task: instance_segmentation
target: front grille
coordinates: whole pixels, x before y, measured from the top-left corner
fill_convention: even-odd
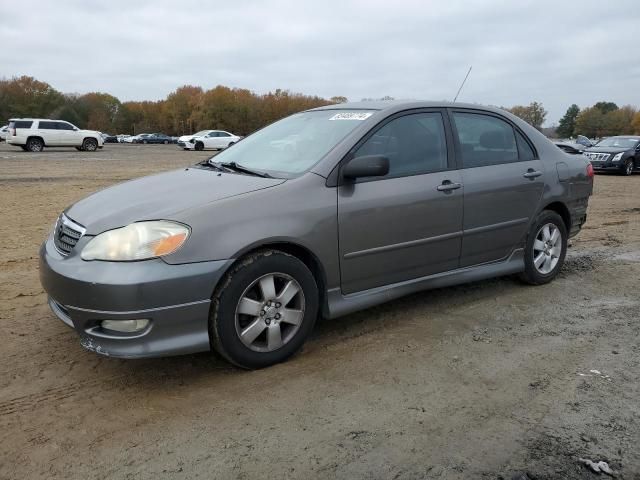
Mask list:
[[[584,154],[590,161],[601,162],[606,162],[609,158],[611,154],[605,153],[588,152],[584,152]]]
[[[85,228],[71,220],[66,215],[61,214],[56,223],[54,234],[54,244],[56,248],[61,254],[66,256],[69,255],[72,250],[85,232]]]

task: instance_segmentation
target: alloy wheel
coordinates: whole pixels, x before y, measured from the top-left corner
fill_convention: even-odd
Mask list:
[[[235,317],[236,333],[243,344],[251,350],[258,352],[272,352],[287,344],[295,336],[301,325],[304,317],[305,303],[305,297],[301,286],[295,279],[285,273],[270,273],[255,280],[245,290],[241,296],[236,308]]]
[[[533,245],[533,262],[536,269],[540,274],[547,275],[552,272],[557,265],[562,251],[562,235],[558,227],[552,223],[547,223],[538,230]]]

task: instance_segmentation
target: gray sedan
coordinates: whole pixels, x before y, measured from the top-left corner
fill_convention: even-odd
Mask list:
[[[334,318],[417,291],[516,273],[527,283],[537,285],[551,281],[562,268],[569,237],[577,234],[586,220],[587,203],[593,187],[593,169],[583,156],[567,156],[534,128],[505,111],[473,105],[426,102],[371,102],[329,106],[292,115],[256,132],[203,164],[120,184],[89,196],[64,210],[41,250],[41,280],[54,313],[77,332],[86,348],[102,355],[127,358],[172,355],[215,349],[232,363],[245,368],[259,368],[283,361],[300,349],[319,316]]]

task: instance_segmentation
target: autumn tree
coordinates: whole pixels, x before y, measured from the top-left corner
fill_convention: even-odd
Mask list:
[[[535,101],[527,106],[515,106],[509,109],[510,112],[522,119],[540,131],[546,118],[547,112],[541,103]]]
[[[59,92],[47,83],[39,81],[30,76],[23,76],[19,77],[15,77],[9,80],[0,80],[0,122],[4,122],[13,117],[48,117],[50,113],[62,106],[65,100],[64,95]]]
[[[559,124],[556,130],[557,135],[561,138],[567,138],[573,136],[574,134],[576,119],[580,111],[579,107],[576,104],[572,104],[567,110],[564,116],[560,119]]]

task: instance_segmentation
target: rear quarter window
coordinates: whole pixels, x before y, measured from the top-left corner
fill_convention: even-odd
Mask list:
[[[9,128],[22,129],[30,129],[33,123],[32,121],[14,121],[9,123]]]

